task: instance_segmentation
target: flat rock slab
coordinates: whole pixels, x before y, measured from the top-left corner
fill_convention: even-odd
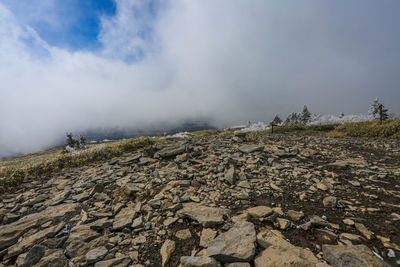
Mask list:
[[[155,153],[154,157],[159,158],[159,157],[164,158],[173,157],[186,151],[186,146],[184,145],[177,145],[175,146],[167,147]]]
[[[263,151],[264,147],[265,146],[255,145],[244,145],[239,147],[239,150],[244,153],[251,153],[257,151]]]
[[[224,221],[223,215],[230,214],[230,210],[226,209],[217,208],[204,206],[200,204],[194,203],[184,203],[182,209],[176,213],[181,217],[188,217],[192,219],[197,221],[205,227],[207,227],[223,223]]]
[[[206,253],[207,256],[215,258],[216,260],[224,263],[235,262],[247,262],[253,259],[255,251],[256,232],[253,224],[249,222],[242,222],[236,224],[228,231],[219,235],[218,237],[213,240],[209,242],[208,247]]]
[[[317,258],[316,258],[311,251],[298,247],[292,245],[285,247],[280,247],[272,245],[270,246],[259,254],[254,261],[254,267],[281,266],[304,267],[314,267],[318,262]]]
[[[7,258],[9,258],[20,254],[35,244],[40,242],[42,240],[47,237],[52,237],[64,227],[65,224],[66,223],[62,222],[57,225],[50,227],[47,228],[34,234],[24,238],[21,241],[14,245],[9,248],[8,249],[8,253]]]
[[[121,229],[127,226],[129,226],[131,225],[136,214],[136,212],[134,208],[132,207],[128,207],[124,208],[115,216],[113,224],[113,229],[116,230]]]
[[[385,267],[389,265],[377,258],[372,252],[369,248],[364,245],[351,245],[347,246],[331,245],[323,245],[322,249],[323,251],[323,258],[331,264],[332,266],[337,267],[351,266],[354,267]]]
[[[182,256],[180,262],[182,267],[221,267],[221,265],[214,259],[210,257],[204,256],[199,257],[187,256]]]
[[[22,218],[15,222],[6,225],[0,226],[0,251],[16,243],[19,237],[24,233],[32,228],[47,222],[61,219],[67,217],[78,209],[79,205],[74,203],[72,204],[66,204],[55,206],[50,207],[41,212],[28,215]]]
[[[257,207],[249,208],[247,211],[250,216],[256,218],[265,217],[272,214],[273,212],[273,211],[270,207],[266,206],[255,206]]]
[[[97,262],[103,259],[108,252],[107,248],[103,246],[91,250],[87,252],[86,257],[85,255],[86,261],[89,264]]]

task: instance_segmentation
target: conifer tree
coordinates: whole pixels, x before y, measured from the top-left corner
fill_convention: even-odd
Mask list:
[[[302,112],[299,117],[300,117],[299,119],[301,124],[304,125],[305,125],[309,122],[311,117],[311,113],[309,111],[307,106],[305,104],[302,111]]]
[[[276,125],[280,125],[282,122],[282,121],[278,115],[277,114],[273,120],[272,119],[272,124]]]

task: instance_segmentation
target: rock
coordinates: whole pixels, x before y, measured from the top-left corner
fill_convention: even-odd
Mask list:
[[[175,242],[171,240],[166,240],[163,244],[160,250],[160,252],[162,259],[162,266],[165,266],[169,260],[172,253],[174,252],[175,248]]]
[[[290,225],[290,221],[282,218],[277,218],[277,220],[276,218],[279,229],[283,230],[287,229]]]
[[[275,190],[280,192],[284,192],[284,190],[279,187],[275,184],[274,183],[270,183],[270,187]]]
[[[123,208],[114,218],[113,227],[114,230],[118,230],[131,225],[134,218],[136,214],[135,210],[131,207],[125,207],[127,208]]]
[[[63,250],[57,250],[59,249],[55,250],[50,250],[46,252],[45,256],[41,258],[41,260],[34,266],[37,267],[50,267],[48,266],[55,267],[68,267],[69,265],[68,259],[64,256]]]
[[[162,158],[174,157],[175,156],[182,153],[186,150],[186,146],[184,145],[176,145],[178,146],[167,147],[163,149],[156,153],[155,153],[154,157],[157,158],[161,157]]]
[[[235,184],[237,179],[237,174],[236,174],[234,166],[231,166],[226,172],[224,177],[226,181],[230,184]]]
[[[345,224],[351,226],[352,226],[356,223],[352,220],[347,218],[348,219],[344,219],[343,222]]]
[[[360,183],[357,181],[348,181],[349,183],[356,187],[360,187]]]
[[[64,227],[64,223],[62,222],[57,225],[43,230],[22,239],[21,241],[14,245],[9,248],[8,249],[8,253],[6,257],[6,258],[10,258],[15,256],[23,252],[29,248],[30,247],[47,237],[52,237]]]
[[[255,267],[279,266],[298,267],[315,267],[318,261],[311,251],[301,248],[293,246],[284,247],[280,247],[273,245],[262,251],[255,259],[254,264]]]
[[[287,213],[287,214],[292,220],[296,222],[302,219],[303,217],[304,219],[304,214],[301,212],[296,211],[292,210],[289,210]]]
[[[104,190],[104,185],[100,184],[96,184],[92,189],[89,194],[91,196],[92,196],[96,193],[102,193]]]
[[[314,233],[318,240],[323,244],[336,244],[337,240],[336,242],[338,236],[334,233],[330,231],[322,229],[314,229]]]
[[[188,217],[199,222],[203,227],[207,227],[220,224],[224,222],[224,215],[230,214],[230,211],[226,209],[216,208],[203,206],[202,204],[194,203],[184,203],[183,208],[176,213],[181,217]]]
[[[143,224],[143,217],[141,216],[137,218],[133,221],[133,222],[131,226],[134,230],[135,229],[141,227]]]
[[[197,257],[187,256],[183,256],[182,258],[181,256],[180,262],[182,267],[221,267],[221,265],[214,259],[210,257],[205,256]]]
[[[78,205],[74,203],[75,204],[66,204],[55,206],[50,207],[39,213],[34,213],[23,217],[17,221],[6,225],[0,226],[0,251],[12,245],[17,242],[18,238],[24,233],[29,230],[37,226],[45,223],[49,221],[53,221],[61,219],[67,217],[78,209]]]
[[[249,208],[247,211],[250,216],[257,219],[263,217],[265,217],[272,214],[273,212],[273,211],[270,207],[264,206],[255,206],[257,207]]]
[[[364,245],[351,245],[347,246],[333,245],[322,245],[323,254],[323,258],[330,264],[335,267],[338,266],[366,267],[385,267],[389,265],[384,262],[380,260],[375,256],[369,248]]]
[[[107,248],[103,246],[91,250],[87,252],[86,257],[85,255],[86,261],[89,265],[90,264],[97,262],[103,259],[108,252]]]
[[[32,266],[40,261],[40,259],[44,256],[45,252],[45,247],[41,245],[34,245],[28,252],[25,257],[24,262],[22,266],[27,267]]]
[[[251,187],[248,181],[243,180],[241,181],[236,185],[239,187],[250,189]]]
[[[306,231],[312,228],[313,227],[318,226],[327,227],[325,226],[330,226],[329,223],[324,220],[318,216],[314,215],[315,216],[312,216],[308,222],[301,225],[300,226],[302,229]]]
[[[218,261],[226,263],[227,262],[235,262],[250,261],[254,257],[255,249],[256,234],[253,223],[248,222],[241,223],[237,223],[228,231],[219,235],[213,240],[208,243],[208,247],[206,253],[206,255],[214,258]]]
[[[365,237],[369,240],[372,238],[372,234],[371,233],[363,224],[359,223],[355,223],[355,228]]]
[[[67,243],[68,244],[75,240],[83,241],[84,242],[88,242],[100,236],[101,234],[93,230],[92,230],[90,225],[78,225],[74,227],[71,230]]]
[[[167,227],[171,225],[177,221],[179,219],[177,218],[169,217],[162,223]]]
[[[184,230],[180,230],[176,232],[175,236],[179,239],[183,240],[191,238],[191,233],[189,229],[182,229]]]
[[[239,150],[244,153],[252,153],[256,151],[263,151],[264,147],[265,146],[255,145],[243,145],[239,147]]]
[[[111,227],[113,225],[113,221],[111,219],[105,218],[103,218],[96,221],[91,224],[90,225],[90,229],[97,231],[103,230],[103,229]]]
[[[251,267],[251,265],[249,263],[245,262],[238,262],[234,263],[229,263],[224,265],[224,267]]]
[[[214,239],[217,233],[216,231],[209,228],[206,228],[202,230],[200,238],[200,246],[203,247],[207,247],[209,242],[213,239]]]
[[[348,233],[341,233],[339,236],[340,239],[343,240],[348,240],[352,242],[359,243],[361,243],[365,240],[359,235]]]
[[[274,245],[280,247],[288,247],[292,246],[291,244],[284,239],[284,237],[279,231],[275,230],[269,230],[267,229],[257,234],[257,242],[260,246],[264,248],[268,248],[269,246]]]
[[[336,207],[337,200],[336,197],[332,196],[328,196],[323,199],[323,203],[324,207],[332,208]]]
[[[106,260],[96,262],[94,266],[95,267],[102,267],[119,266],[127,266],[126,264],[124,265],[119,265],[125,261],[127,261],[129,265],[130,260],[129,257],[120,257],[118,258],[114,258]]]
[[[329,190],[328,189],[328,188],[325,184],[321,183],[317,183],[317,188],[323,191]]]

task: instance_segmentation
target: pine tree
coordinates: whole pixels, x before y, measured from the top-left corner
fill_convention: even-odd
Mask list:
[[[379,107],[380,103],[378,98],[376,98],[372,103],[369,109],[368,114],[371,118],[376,119],[378,119],[379,113]]]
[[[84,149],[85,147],[86,141],[86,137],[85,137],[81,135],[80,136],[79,147],[80,149]]]
[[[304,105],[302,112],[299,117],[300,122],[302,125],[306,125],[310,120],[311,116],[311,114],[308,109],[306,105]]]
[[[272,124],[277,125],[281,124],[282,122],[282,121],[278,115],[277,114],[273,120],[272,119]]]
[[[381,125],[382,123],[382,121],[388,119],[388,117],[389,117],[387,112],[389,111],[383,106],[385,105],[381,104],[379,106],[379,118]]]
[[[67,137],[66,142],[66,146],[68,146],[72,148],[75,146],[75,142],[76,142],[73,138],[73,134],[71,133],[67,133],[66,136]]]
[[[372,103],[368,113],[370,117],[376,120],[379,120],[381,124],[382,122],[382,121],[387,119],[389,118],[388,111],[382,103],[381,104],[378,98],[376,98]]]

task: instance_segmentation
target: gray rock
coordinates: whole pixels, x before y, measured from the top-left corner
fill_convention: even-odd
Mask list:
[[[230,211],[226,209],[216,208],[203,206],[202,204],[194,203],[184,203],[182,209],[176,213],[181,217],[188,217],[192,219],[197,221],[205,227],[207,227],[223,223],[224,221],[223,215],[230,214]]]
[[[165,266],[168,262],[171,256],[175,249],[175,241],[170,240],[166,240],[163,244],[160,250],[160,252],[162,259],[162,266]]]
[[[18,239],[22,234],[31,229],[46,222],[58,220],[67,217],[78,209],[78,204],[64,204],[61,205],[50,207],[39,213],[34,213],[23,217],[17,221],[6,225],[0,226],[0,251],[16,243]]]
[[[323,203],[324,207],[332,208],[336,207],[337,200],[336,197],[332,196],[328,196],[323,199]]]
[[[245,262],[238,262],[234,263],[230,263],[224,264],[224,267],[251,267],[251,265],[249,263]]]
[[[37,267],[50,267],[48,266],[55,267],[68,267],[68,260],[65,256],[63,252],[63,250],[50,250],[48,251],[47,251],[44,257],[42,257],[40,261],[34,266]]]
[[[154,157],[159,158],[157,157],[165,158],[172,157],[182,153],[186,150],[186,146],[184,145],[176,145],[178,146],[167,147],[163,149],[156,153],[155,153]]]
[[[108,252],[107,248],[103,246],[91,250],[87,252],[86,257],[85,255],[86,261],[89,265],[90,264],[97,262],[103,259]]]
[[[24,262],[22,266],[25,267],[27,267],[32,266],[40,261],[40,259],[44,256],[46,248],[44,246],[40,245],[35,245],[29,250],[25,257]]]
[[[197,257],[187,256],[183,256],[182,258],[181,256],[180,262],[182,267],[221,267],[221,265],[214,259],[210,257],[205,256]]]
[[[323,254],[323,258],[330,264],[335,267],[344,267],[348,266],[357,267],[385,267],[390,265],[387,264],[376,257],[369,248],[364,245],[350,245],[346,246],[334,245],[322,245]]]
[[[126,207],[128,208],[124,208],[114,217],[113,228],[115,230],[121,229],[132,224],[132,222],[136,214],[135,210],[131,207]]]
[[[239,147],[239,150],[244,153],[251,153],[257,151],[262,151],[264,148],[264,146],[256,145],[243,145]]]
[[[236,224],[228,231],[219,235],[213,240],[209,242],[208,247],[206,253],[207,256],[215,258],[216,260],[224,263],[229,262],[237,262],[250,261],[254,257],[255,249],[256,234],[255,229],[253,224],[249,222],[242,222]]]
[[[235,184],[237,179],[237,175],[235,169],[234,165],[233,167],[232,165],[226,172],[224,177],[226,181],[230,184]]]
[[[272,214],[273,212],[273,211],[270,207],[264,206],[258,206],[250,208],[247,211],[250,216],[259,219],[257,218],[265,217]]]
[[[16,244],[8,248],[8,253],[6,257],[6,258],[10,258],[22,253],[35,244],[47,237],[51,237],[53,236],[63,228],[65,223],[61,222],[60,224],[47,228],[32,235],[26,237]]]

